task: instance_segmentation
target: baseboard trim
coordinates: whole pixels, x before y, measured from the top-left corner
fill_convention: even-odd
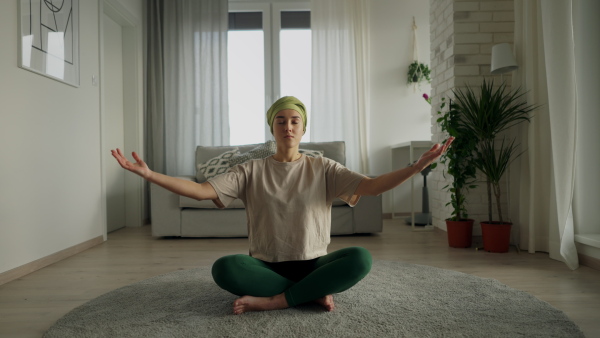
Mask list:
[[[72,256],[104,242],[104,236],[99,236],[84,242],[39,259],[7,271],[0,273],[0,285],[2,285],[22,277],[38,270]]]
[[[582,254],[578,254],[579,264],[585,266],[589,267],[596,270],[600,270],[600,259],[599,259]]]

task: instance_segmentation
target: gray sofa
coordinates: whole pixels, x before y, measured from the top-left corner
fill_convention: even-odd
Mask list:
[[[246,215],[243,203],[237,199],[225,209],[218,209],[211,200],[205,201],[199,201],[174,194],[159,186],[151,184],[151,200],[152,236],[165,236],[196,237],[248,237]],[[378,196],[362,196],[356,207],[351,207],[341,200],[335,201],[332,208],[332,235],[343,235],[361,233],[374,233],[382,231],[382,195]],[[345,165],[345,142],[316,142],[314,143],[301,143],[300,148],[308,150],[322,150],[324,156]],[[198,146],[196,150],[196,164],[205,163],[211,159],[235,148],[234,146],[211,147]],[[247,153],[260,145],[237,146],[241,153]],[[179,178],[195,181],[202,180],[202,174],[195,176],[185,176]]]

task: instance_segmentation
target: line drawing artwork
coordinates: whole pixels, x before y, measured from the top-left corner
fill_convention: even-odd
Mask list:
[[[67,83],[79,87],[79,0],[19,0],[20,4],[20,49],[19,66],[26,69]]]
[[[64,42],[63,51],[64,55],[52,55],[57,57],[64,58],[64,62],[73,64],[73,22],[72,18],[73,14],[73,5],[72,0],[48,0],[34,1],[30,0],[29,12],[30,22],[28,35],[33,35],[32,47],[37,49],[42,52],[52,54],[56,53],[56,48],[49,49],[50,32],[55,33],[63,33],[63,37],[62,41]]]

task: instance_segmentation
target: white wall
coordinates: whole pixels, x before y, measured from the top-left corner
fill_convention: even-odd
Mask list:
[[[99,87],[92,86],[91,77],[99,74],[98,23],[98,1],[80,1],[81,43],[81,87],[75,88],[17,67],[17,1],[1,1],[0,12],[4,13],[0,26],[0,42],[9,48],[0,48],[0,98],[2,105],[0,112],[0,245],[0,273],[28,263],[105,234],[104,216],[101,211],[101,176]],[[372,97],[370,131],[370,173],[382,173],[391,170],[389,146],[409,140],[429,138],[429,108],[421,98],[421,92],[416,93],[405,84],[407,67],[412,60],[412,15],[416,17],[419,28],[420,60],[429,60],[428,2],[415,0],[402,2],[387,0],[371,1],[371,45]],[[140,20],[144,18],[142,0],[110,0],[119,3]],[[425,85],[422,91],[429,91],[429,86]],[[385,206],[384,211],[389,213],[389,207]]]
[[[81,87],[75,88],[19,68],[17,64],[17,1],[1,1],[0,41],[5,48],[0,49],[0,145],[0,273],[4,272],[105,234],[104,216],[101,211],[102,194],[101,176],[99,87],[91,85],[91,77],[99,74],[98,1],[80,1]],[[405,84],[407,68],[412,61],[412,16],[417,18],[420,59],[427,64],[429,59],[429,2],[416,0],[407,1],[379,0],[371,2],[371,114],[369,130],[370,173],[379,174],[392,170],[389,146],[406,141],[430,138],[429,106],[421,98],[422,92],[429,92],[429,85],[416,92]],[[139,19],[143,20],[143,0],[110,0],[119,3]],[[391,212],[387,193],[383,212]]]
[[[436,122],[442,98],[453,98],[453,89],[462,88],[466,85],[479,86],[484,78],[492,79],[498,83],[503,79],[509,84],[511,77],[507,74],[500,76],[490,74],[491,52],[492,46],[498,43],[514,43],[514,1],[496,1],[478,0],[469,1],[441,0],[431,2],[431,25],[432,53],[431,57],[433,78],[432,84],[433,104],[436,109],[432,111],[432,120]],[[451,216],[453,209],[448,203],[451,198],[451,193],[443,188],[452,182],[452,176],[445,173],[445,165],[441,164],[429,176],[431,206],[433,225],[446,230],[445,219]],[[478,222],[488,219],[487,191],[484,176],[478,170],[476,188],[470,189],[467,198],[468,217]],[[435,122],[432,128],[434,132],[433,140],[439,142],[448,137]],[[502,196],[501,209],[508,213],[506,190]],[[475,236],[481,236],[481,229],[478,225],[472,230]],[[513,177],[512,182],[516,184],[517,180]],[[497,218],[494,207],[493,217]],[[510,175],[505,175],[504,180]]]
[[[370,6],[371,92],[369,151],[370,173],[376,175],[392,171],[390,146],[412,140],[431,140],[431,108],[422,97],[423,92],[430,94],[431,86],[425,82],[415,91],[413,87],[406,84],[408,67],[413,60],[413,37],[412,24],[414,15],[416,21],[418,36],[419,61],[430,65],[429,1],[415,0],[398,1],[394,0],[379,0],[369,2]],[[384,193],[384,213],[392,212],[390,193]]]
[[[80,1],[80,62],[81,86],[76,88],[17,67],[17,1],[1,1],[0,42],[4,47],[0,49],[0,159],[0,273],[4,272],[105,234],[104,216],[101,211],[102,199],[101,176],[99,87],[92,85],[92,75],[99,76],[98,1]],[[120,0],[126,7],[140,12],[136,13],[141,19],[141,0],[135,0],[140,3],[134,6],[132,1]]]
[[[108,0],[112,3],[117,3],[123,7],[131,14],[138,19],[141,23],[144,17],[144,9],[143,7],[145,6],[146,2],[145,0]]]

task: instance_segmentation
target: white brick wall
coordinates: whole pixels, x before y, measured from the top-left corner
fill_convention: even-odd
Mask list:
[[[430,0],[431,65],[432,73],[432,128],[433,142],[441,142],[445,137],[436,123],[441,97],[446,97],[446,101],[452,97],[452,89],[468,85],[479,85],[484,77],[488,79],[493,78],[496,83],[500,83],[500,77],[490,75],[491,49],[493,45],[504,42],[513,43],[514,25],[513,1],[489,0]],[[444,220],[450,216],[451,207],[446,205],[450,199],[450,193],[442,189],[451,181],[451,177],[442,176],[443,165],[440,164],[428,177],[430,184],[430,204],[434,225],[443,229],[446,228]],[[470,191],[467,197],[469,216],[477,221],[487,220],[487,189],[483,176],[479,174],[479,187]],[[507,214],[507,204],[503,203],[503,215]],[[510,84],[510,76],[504,75],[503,80]],[[475,234],[480,234],[479,227],[474,227]],[[505,183],[501,186],[505,190]]]

